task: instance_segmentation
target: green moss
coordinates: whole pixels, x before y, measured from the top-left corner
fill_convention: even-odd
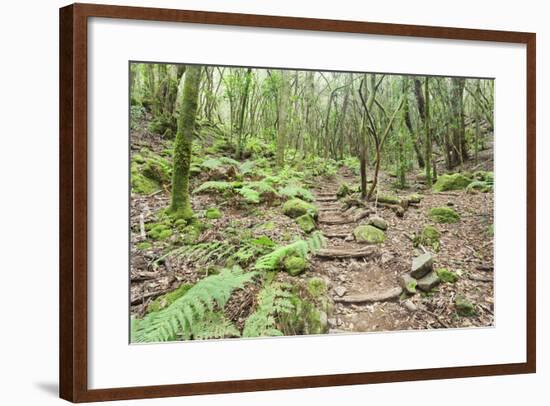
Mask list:
[[[436,207],[438,208],[433,208],[429,210],[428,215],[431,219],[439,223],[455,223],[460,220],[460,216],[457,212],[452,209],[448,207]]]
[[[467,177],[460,173],[455,173],[453,174],[444,174],[439,176],[436,182],[433,186],[433,190],[436,192],[439,192],[464,189],[471,183],[472,179]]]
[[[218,219],[222,217],[222,215],[221,211],[217,208],[213,207],[215,208],[210,208],[206,210],[205,214],[206,218],[211,219]]]
[[[283,207],[283,213],[289,217],[296,218],[308,214],[314,218],[318,217],[317,216],[317,208],[313,205],[302,200],[297,198],[286,201]]]
[[[260,229],[268,231],[271,231],[275,229],[276,227],[276,226],[275,222],[271,221],[269,221],[258,226],[257,228]]]
[[[146,250],[152,248],[152,244],[150,242],[144,241],[145,242],[141,242],[136,245],[136,248],[140,250]]]
[[[458,279],[458,275],[454,272],[450,271],[446,268],[440,268],[435,270],[436,273],[442,282],[447,283],[455,283]]]
[[[494,173],[491,171],[477,171],[473,173],[473,178],[479,181],[481,181],[493,183],[494,181]]]
[[[307,286],[307,290],[311,297],[315,299],[319,298],[327,294],[328,288],[326,282],[321,278],[315,277],[317,278],[312,278],[308,280]]]
[[[164,224],[157,224],[152,228],[147,233],[149,237],[155,240],[160,240],[158,241],[164,240],[170,237],[173,233],[171,229],[167,226]]]
[[[438,252],[440,248],[440,233],[435,227],[431,225],[426,225],[423,229],[419,237],[415,238],[415,246],[422,245],[427,247],[431,247]]]
[[[355,228],[353,232],[357,242],[366,242],[374,244],[378,244],[385,241],[385,233],[381,230],[373,226],[369,225],[362,225]]]
[[[307,266],[306,260],[301,257],[297,256],[290,256],[284,259],[283,265],[284,269],[288,274],[292,276],[296,276],[304,272]]]
[[[400,198],[399,198],[395,196],[386,195],[382,195],[377,197],[377,201],[381,203],[392,204],[400,204],[401,202]]]
[[[455,306],[456,310],[459,315],[468,317],[477,315],[476,314],[475,307],[475,305],[465,297],[461,295],[457,295],[455,299]]]
[[[478,191],[484,193],[485,193],[489,192],[493,190],[493,186],[491,183],[484,181],[479,181],[477,180],[472,182],[466,187],[466,191],[469,193],[474,193]]]
[[[406,200],[411,203],[420,203],[424,197],[424,196],[419,194],[413,193],[415,194],[411,194],[406,197]]]
[[[311,231],[315,230],[316,226],[314,219],[308,214],[304,214],[296,219],[296,222],[301,229],[306,233],[310,233]]]
[[[172,138],[177,125],[176,119],[171,117],[162,115],[163,116],[156,117],[149,123],[148,128],[149,131],[156,134],[161,135],[167,136],[168,131],[172,136],[166,138]]]
[[[164,295],[159,297],[149,304],[147,308],[147,313],[159,311],[169,306],[173,303],[178,299],[186,294],[194,285],[188,284],[182,284],[176,289]]]

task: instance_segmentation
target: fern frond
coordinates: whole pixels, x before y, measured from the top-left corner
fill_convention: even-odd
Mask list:
[[[245,201],[256,204],[260,202],[260,194],[259,192],[248,187],[243,187],[239,189],[238,188],[238,193],[245,198]]]
[[[276,322],[277,316],[291,313],[294,307],[290,299],[292,294],[285,290],[286,285],[278,284],[272,284],[263,288],[258,295],[258,302],[256,310],[246,320],[243,332],[243,337],[278,336],[284,335],[281,331],[277,329]]]
[[[253,268],[257,270],[275,270],[279,268],[281,263],[284,258],[290,255],[297,255],[305,259],[310,252],[314,252],[321,248],[325,245],[325,240],[323,236],[320,232],[315,232],[306,240],[299,240],[285,246],[278,247],[273,251],[259,258]]]
[[[292,184],[278,190],[279,194],[291,199],[297,197],[310,202],[314,200],[313,194],[308,190],[300,186]]]
[[[186,338],[196,337],[197,331],[197,323],[204,322],[217,307],[222,310],[234,290],[242,288],[247,283],[256,275],[254,272],[244,273],[241,268],[235,267],[231,269],[226,269],[218,274],[207,277],[196,284],[184,295],[176,300],[168,307],[157,312],[150,313],[142,319],[133,319],[132,324],[132,342],[154,342],[175,340],[179,336]],[[225,326],[229,331],[229,326],[225,324]]]

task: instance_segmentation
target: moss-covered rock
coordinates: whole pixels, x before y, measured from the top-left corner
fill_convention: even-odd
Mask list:
[[[436,182],[433,186],[433,190],[436,192],[441,192],[445,191],[458,190],[466,188],[472,181],[472,179],[460,173],[456,173],[452,174],[443,174],[439,176]]]
[[[377,244],[381,243],[385,241],[385,235],[383,231],[373,226],[369,225],[362,225],[355,228],[353,232],[357,242],[364,242],[373,244]]]
[[[476,313],[475,309],[475,305],[463,295],[457,295],[455,299],[455,308],[457,312],[459,315],[468,317],[470,316],[474,316]]]
[[[296,276],[302,273],[306,270],[307,264],[306,260],[299,256],[290,256],[285,258],[283,264],[283,268],[288,274],[292,276]]]
[[[417,281],[417,280],[410,275],[408,274],[404,274],[400,276],[399,280],[400,284],[404,290],[407,294],[412,294],[416,293]]]
[[[157,224],[149,230],[147,234],[152,239],[161,241],[166,239],[173,235],[173,231],[165,224]]]
[[[313,205],[302,200],[298,198],[293,199],[289,200],[283,205],[283,213],[292,218],[296,218],[308,214],[314,218],[317,218],[317,208]]]
[[[211,219],[218,219],[222,217],[222,215],[221,211],[217,208],[213,207],[215,208],[210,208],[206,210],[205,214],[206,218]]]
[[[163,309],[171,305],[175,301],[186,294],[194,285],[188,284],[182,284],[176,289],[164,295],[159,297],[149,304],[147,308],[147,312],[155,312]]]
[[[494,181],[494,173],[491,171],[477,171],[473,173],[473,178],[479,181],[481,181],[493,183]]]
[[[493,185],[485,181],[481,181],[477,180],[472,182],[466,187],[466,191],[471,194],[478,192],[486,193],[492,191],[493,189]]]
[[[164,136],[164,137],[169,139],[173,138],[175,131],[177,127],[177,122],[175,117],[172,117],[163,115],[154,118],[148,125],[148,130],[153,133]]]
[[[398,205],[401,203],[401,199],[400,198],[396,196],[386,195],[381,195],[376,198],[376,199],[378,202],[388,204],[393,204]]]
[[[316,224],[313,218],[308,214],[305,214],[296,218],[296,222],[301,229],[306,233],[309,233],[316,229]]]
[[[429,210],[428,215],[432,220],[441,223],[457,223],[460,219],[460,215],[456,211],[451,208],[447,207],[436,207],[438,208],[433,208]]]
[[[375,216],[369,219],[369,224],[383,231],[387,230],[388,226],[387,222],[382,218],[377,216]]]
[[[145,148],[139,152],[132,155],[131,167],[131,180],[132,190],[134,193],[149,194],[159,190],[163,184],[169,184],[171,180],[172,165],[168,160],[157,154]]]
[[[435,272],[441,281],[445,283],[455,283],[458,279],[458,275],[454,272],[451,271],[446,268],[439,268],[435,270]]]

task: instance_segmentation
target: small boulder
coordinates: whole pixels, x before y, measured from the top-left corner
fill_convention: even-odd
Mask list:
[[[416,294],[417,280],[408,274],[404,274],[399,277],[399,280],[400,284],[403,288],[406,293],[410,294]]]
[[[434,192],[440,192],[463,189],[467,187],[471,182],[473,180],[469,178],[460,173],[456,173],[452,174],[444,174],[439,176],[433,187]]]
[[[386,221],[383,218],[376,216],[369,219],[369,224],[379,229],[384,231],[387,230],[388,226]]]
[[[407,300],[403,302],[403,306],[410,312],[414,312],[418,310],[418,308],[411,300]]]
[[[433,256],[429,253],[425,253],[413,259],[412,264],[410,275],[414,278],[418,279],[421,278],[427,274],[432,271],[433,265]]]
[[[334,288],[334,291],[337,296],[340,297],[344,296],[347,291],[348,290],[344,287],[342,286],[338,286]]]
[[[429,272],[429,273],[417,281],[417,284],[418,288],[425,292],[428,292],[440,283],[441,281],[435,272]]]
[[[307,262],[302,257],[296,256],[290,256],[285,259],[283,265],[284,269],[288,274],[292,276],[296,276],[304,272],[307,266]]]
[[[305,214],[301,216],[296,218],[296,222],[301,229],[306,233],[310,233],[311,231],[315,230],[316,226],[316,224],[313,218],[308,214]]]
[[[317,208],[313,205],[302,200],[298,198],[293,199],[289,200],[283,205],[283,213],[292,218],[296,218],[308,214],[314,218],[318,217],[317,216]]]
[[[353,233],[355,237],[356,241],[361,243],[364,242],[374,244],[384,243],[385,239],[385,235],[383,231],[377,228],[370,225],[362,225],[355,228]]]
[[[437,207],[429,210],[428,215],[432,220],[441,223],[457,223],[460,219],[460,215],[454,210],[448,207]]]
[[[218,219],[222,217],[222,215],[219,209],[217,208],[210,208],[206,210],[205,214],[206,218],[211,219]]]

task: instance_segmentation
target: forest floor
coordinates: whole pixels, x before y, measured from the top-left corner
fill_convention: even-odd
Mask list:
[[[311,255],[306,272],[295,277],[281,270],[273,276],[275,281],[305,286],[313,278],[320,278],[327,284],[326,298],[329,302],[325,314],[328,333],[385,331],[445,328],[486,327],[494,324],[493,279],[493,193],[468,193],[464,190],[434,193],[417,180],[413,170],[408,176],[406,189],[395,189],[395,178],[383,171],[379,177],[378,193],[402,198],[418,192],[424,197],[418,204],[411,204],[399,214],[393,206],[368,203],[361,207],[350,207],[336,195],[342,184],[359,185],[359,176],[344,164],[329,175],[313,176],[303,181],[315,195],[313,203],[319,211],[316,228],[326,237],[326,245],[320,255]],[[253,205],[242,204],[222,193],[192,194],[192,208],[204,226],[191,242],[185,234],[189,229],[176,229],[167,239],[151,240],[149,225],[159,224],[159,215],[169,204],[169,183],[150,193],[132,193],[130,202],[131,242],[130,268],[131,312],[134,317],[144,317],[153,301],[184,284],[194,284],[223,266],[225,258],[207,259],[205,254],[180,255],[179,247],[202,244],[224,244],[238,247],[245,239],[266,237],[278,245],[288,244],[298,237],[307,238],[294,219],[283,214],[280,200]],[[433,253],[433,269],[447,268],[457,276],[456,282],[439,284],[429,290],[410,295],[403,293],[400,278],[410,272],[413,259],[427,251]],[[260,283],[251,283],[234,293],[223,312],[240,330],[256,305]],[[426,212],[433,207],[450,207],[460,214],[460,221],[450,224],[436,224],[440,236],[438,250],[412,243],[426,225],[435,225]],[[133,157],[147,149],[170,160],[166,152],[170,145],[160,137],[139,128],[131,133],[131,153]],[[353,232],[357,226],[370,224],[373,218],[381,218],[386,224],[384,243],[372,245],[357,242]],[[469,315],[461,315],[456,308],[456,296],[465,297],[476,309]],[[192,189],[211,179],[213,171],[201,171],[192,177]],[[476,165],[477,169],[492,170],[491,150],[479,156],[484,165]],[[213,206],[222,212],[221,218],[207,219],[204,212]],[[212,152],[213,157],[223,156],[223,152]]]

